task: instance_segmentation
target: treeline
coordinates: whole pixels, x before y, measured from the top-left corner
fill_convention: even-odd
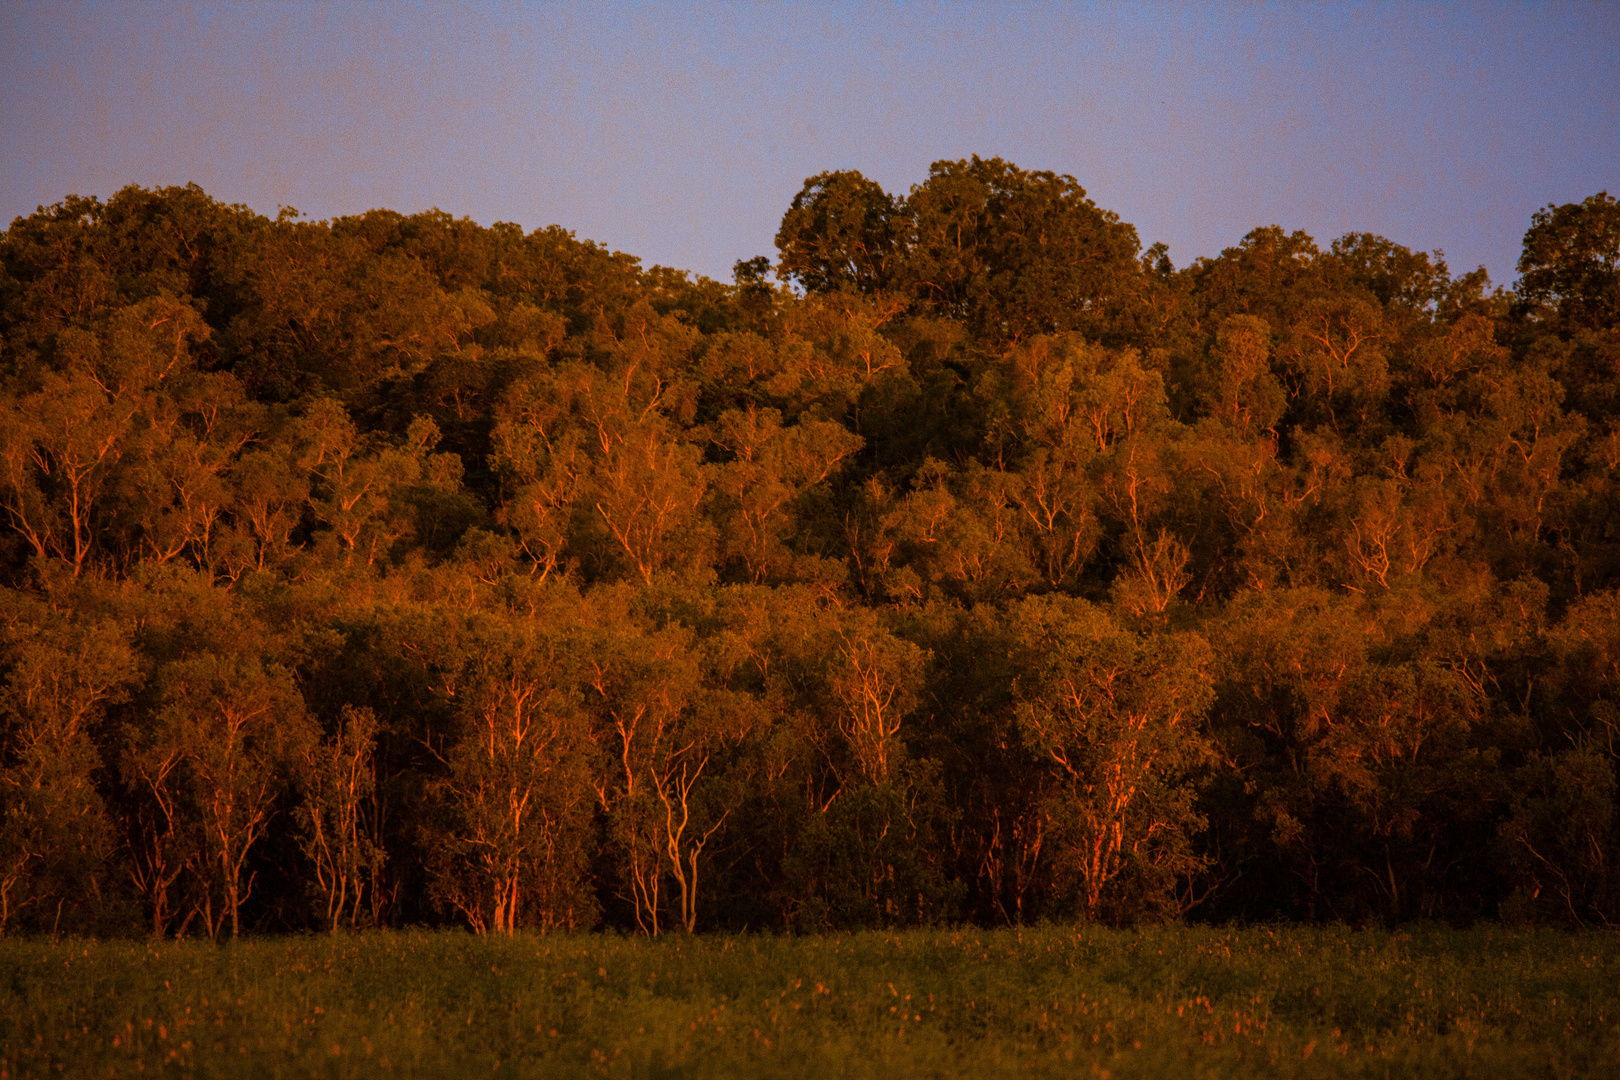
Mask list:
[[[939,163],[904,197],[848,172],[812,177],[784,215],[777,256],[739,262],[732,285],[652,267],[566,233],[384,211],[319,223],[217,203],[195,186],[70,199],[13,222],[0,244],[0,930],[182,934],[442,922],[477,928],[817,928],[1093,918],[1620,921],[1620,591],[1620,207],[1606,193],[1534,216],[1512,293],[1380,237],[1352,233],[1326,247],[1271,226],[1181,270],[1067,178],[978,159]]]

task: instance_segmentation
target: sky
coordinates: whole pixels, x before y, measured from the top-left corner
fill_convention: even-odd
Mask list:
[[[1443,251],[1454,274],[1484,265],[1497,285],[1512,285],[1522,237],[1536,209],[1620,189],[1620,4],[1329,4],[839,3],[591,4],[0,3],[0,223],[75,194],[108,197],[124,185],[198,184],[214,198],[272,215],[288,205],[317,220],[383,207],[410,214],[435,207],[479,222],[514,221],[528,230],[554,224],[644,260],[729,281],[736,260],[771,254],[782,214],[810,175],[853,168],[900,195],[925,179],[931,162],[977,155],[1074,176],[1097,204],[1136,226],[1144,246],[1165,241],[1176,266],[1220,252],[1260,225],[1306,230],[1323,246],[1348,231],[1374,232],[1414,249]]]

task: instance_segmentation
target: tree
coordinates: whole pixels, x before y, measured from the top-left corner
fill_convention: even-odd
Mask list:
[[[1515,352],[1534,367],[1558,372],[1570,405],[1608,433],[1620,430],[1620,201],[1602,191],[1580,203],[1546,207],[1534,215],[1518,266],[1521,276],[1510,324]]]
[[[1125,558],[1146,586],[1151,605],[1159,611],[1186,581],[1179,575],[1186,556],[1178,541],[1161,530],[1156,537],[1148,530],[1155,504],[1166,491],[1156,438],[1169,424],[1162,376],[1143,367],[1135,350],[1105,348],[1070,334],[1035,338],[1012,353],[997,384],[987,379],[987,390],[1000,396],[991,445],[1008,479],[1003,490],[1017,509],[1031,562],[1053,587],[1073,589],[1103,534],[1103,513],[1111,508],[1116,528],[1125,531]]]
[[[443,289],[422,261],[400,247],[378,246],[349,219],[329,225],[298,221],[294,210],[248,234],[229,275],[244,300],[221,335],[220,348],[233,362],[232,370],[259,395],[279,401],[310,392],[335,394],[351,405],[372,405],[429,368],[436,358],[470,345],[473,332],[495,318],[480,292],[466,287],[453,292]]]
[[[1211,698],[1207,673],[1213,658],[1207,643],[1195,636],[1163,633],[1145,637],[1121,629],[1103,612],[1080,600],[1028,598],[1008,610],[1024,665],[1014,684],[1019,730],[1055,772],[1057,786],[1047,809],[1049,842],[1063,845],[1062,868],[1073,876],[1085,916],[1125,918],[1176,910],[1175,887],[1205,866],[1192,849],[1192,837],[1205,823],[1194,807],[1195,774],[1211,760],[1211,748],[1200,727]]]
[[[852,171],[812,176],[782,218],[775,290],[764,258],[738,263],[734,285],[650,266],[566,232],[380,210],[324,223],[218,205],[194,187],[69,199],[12,223],[0,241],[0,913],[11,930],[110,928],[131,883],[159,935],[309,915],[311,926],[460,919],[487,932],[608,924],[654,932],[710,926],[903,926],[948,916],[1014,922],[1080,909],[1099,919],[1154,918],[1201,900],[1212,917],[1412,918],[1614,919],[1620,701],[1612,659],[1620,549],[1620,337],[1615,336],[1613,198],[1544,208],[1530,225],[1515,295],[1379,236],[1352,232],[1326,247],[1272,225],[1181,271],[1066,177],[975,157],[937,162],[902,198]]]
[[[135,657],[123,632],[111,622],[67,618],[42,607],[17,603],[11,596],[4,631],[9,670],[0,699],[0,930],[37,910],[33,926],[43,928],[49,910],[52,933],[59,927],[65,905],[71,924],[92,925],[94,913],[82,910],[102,897],[109,878],[114,844],[113,826],[96,780],[101,762],[96,738],[108,707],[123,702],[138,679]]]
[[[1223,320],[1217,329],[1211,354],[1211,363],[1199,389],[1199,403],[1205,414],[1240,433],[1252,437],[1271,429],[1282,415],[1286,403],[1283,391],[1270,371],[1272,343],[1271,327],[1262,319],[1247,315],[1232,315]]]
[[[444,755],[445,775],[435,785],[449,817],[433,853],[432,886],[442,902],[460,912],[476,931],[513,935],[521,924],[547,929],[587,927],[595,921],[595,905],[585,885],[591,781],[595,771],[594,746],[570,676],[579,661],[570,655],[577,638],[568,633],[567,596],[554,596],[548,621],[474,615],[454,639],[439,646],[447,692],[457,700],[457,738]]]
[[[1041,171],[1027,172],[999,158],[933,162],[928,178],[899,201],[856,172],[824,173],[808,179],[786,214],[776,240],[781,257],[778,273],[814,294],[849,290],[869,295],[889,293],[914,301],[918,311],[960,321],[982,340],[1003,349],[1032,335],[1083,329],[1095,335],[1108,327],[1110,310],[1128,295],[1140,271],[1136,259],[1139,243],[1134,229],[1092,203],[1075,178]]]
[[[838,706],[837,723],[856,765],[859,778],[870,784],[883,785],[895,777],[902,755],[899,736],[904,718],[917,706],[917,692],[928,658],[917,645],[889,634],[875,619],[851,614],[837,621],[829,639],[828,687]]]
[[[1500,827],[1495,848],[1515,889],[1501,907],[1507,918],[1546,916],[1580,927],[1590,919],[1612,927],[1618,914],[1615,871],[1616,779],[1612,760],[1589,747],[1573,747],[1534,757],[1515,773],[1510,814]]]
[[[452,492],[460,486],[461,462],[453,455],[433,454],[441,435],[433,421],[423,416],[412,421],[403,439],[361,438],[338,403],[329,400],[313,403],[301,426],[305,442],[303,461],[313,482],[310,503],[312,514],[326,526],[346,565],[373,567],[389,558],[393,545],[413,529],[407,496],[413,489],[434,488]]]
[[[1361,430],[1370,427],[1378,417],[1388,388],[1388,368],[1382,345],[1388,336],[1380,309],[1359,297],[1338,295],[1320,298],[1306,306],[1279,350],[1293,379],[1293,395],[1307,405],[1301,418],[1316,425],[1324,421],[1336,432],[1352,422]]]
[[[712,498],[720,525],[721,559],[740,563],[743,576],[755,582],[793,577],[793,554],[788,545],[796,525],[795,502],[809,489],[828,480],[864,441],[839,424],[804,417],[797,425],[785,426],[779,410],[752,407],[725,411],[715,424],[714,442],[733,459],[716,468]]]
[[[1314,240],[1301,230],[1290,233],[1275,225],[1252,229],[1237,246],[1223,250],[1215,259],[1200,258],[1187,269],[1193,305],[1199,316],[1215,326],[1232,314],[1259,317],[1272,327],[1287,327],[1311,300],[1321,295],[1325,287],[1322,277],[1321,253]]]
[[[1136,261],[1139,242],[1134,228],[1096,206],[1073,177],[1041,171],[1026,172],[999,158],[934,162],[926,181],[914,187],[904,203],[912,238],[899,280],[929,312],[959,320],[985,341],[1004,348],[1036,334],[1081,330],[1097,338],[1108,325],[1107,311],[1126,296],[1140,270]]]
[[[63,371],[38,371],[34,387],[9,401],[0,416],[0,495],[5,501],[11,524],[39,560],[62,560],[79,577],[99,548],[122,459],[136,450],[136,430],[157,411],[153,398],[166,380],[189,372],[191,344],[206,337],[208,330],[192,306],[163,296],[102,315],[94,331],[74,327],[59,334],[58,347],[64,354]]]
[[[336,731],[330,739],[308,742],[303,748],[300,779],[304,794],[296,811],[303,833],[301,845],[314,870],[316,884],[324,904],[323,917],[334,934],[346,920],[350,926],[358,925],[367,891],[377,889],[385,856],[378,833],[375,746],[378,723],[372,710],[345,706]]]
[[[1517,269],[1521,276],[1515,290],[1523,303],[1551,308],[1561,323],[1570,330],[1597,329],[1612,332],[1620,325],[1620,201],[1603,191],[1580,202],[1546,207],[1533,214],[1531,228],[1526,232]]]
[[[153,731],[136,751],[134,770],[162,805],[170,838],[184,825],[175,818],[190,815],[184,824],[195,830],[196,845],[186,852],[186,865],[199,887],[195,905],[211,937],[216,938],[228,921],[233,938],[241,933],[241,906],[252,894],[255,876],[247,870],[248,855],[268,831],[279,798],[292,778],[295,763],[315,734],[305,714],[302,700],[287,670],[241,654],[200,654],[170,663],[158,674],[164,700]]]
[[[597,575],[638,577],[645,585],[666,571],[694,572],[706,562],[707,530],[699,511],[711,472],[700,451],[663,412],[674,395],[667,373],[645,355],[644,342],[636,343],[636,358],[610,374],[584,364],[570,364],[511,390],[495,435],[498,461],[511,477],[515,491],[503,512],[543,575],[555,571],[567,551],[590,557]]]
[[[1454,901],[1455,859],[1488,838],[1501,778],[1494,766],[1492,741],[1504,733],[1482,726],[1491,676],[1480,655],[1494,629],[1465,603],[1441,618],[1420,580],[1368,598],[1316,589],[1279,589],[1242,598],[1231,606],[1220,630],[1225,646],[1214,719],[1222,754],[1240,771],[1211,803],[1220,810],[1222,845],[1272,881],[1265,893],[1248,899],[1258,911],[1299,912],[1307,917],[1406,919]]]
[[[913,487],[881,521],[883,533],[896,539],[901,568],[913,570],[951,594],[970,600],[992,600],[1040,580],[1024,538],[1029,531],[1027,489],[1020,484],[1021,476],[973,464],[960,476],[945,463],[928,457],[913,479]],[[1091,523],[1081,516],[1082,527],[1063,539],[1038,548],[1049,561],[1042,568],[1063,580],[1070,566],[1077,566],[1095,538],[1084,528]],[[1036,485],[1035,499],[1050,498],[1058,515],[1070,509],[1060,493],[1053,500],[1046,485]],[[1082,499],[1090,490],[1079,488]],[[902,591],[897,581],[892,591]]]
[[[219,541],[230,535],[232,493],[226,477],[246,444],[253,440],[264,418],[258,408],[246,401],[241,385],[229,373],[193,373],[182,374],[166,383],[163,393],[152,397],[143,428],[121,467],[113,494],[111,539],[118,566],[131,569],[143,562],[162,564],[177,560],[224,575],[236,572],[245,553]]]
[[[596,618],[603,624],[593,638],[585,691],[595,719],[598,743],[612,763],[597,779],[599,804],[607,811],[637,929],[657,936],[664,924],[663,887],[666,877],[674,883],[675,924],[689,934],[697,925],[701,856],[731,814],[716,767],[725,750],[743,739],[754,716],[747,704],[719,690],[691,633],[674,624],[655,629],[626,608],[623,592],[601,595]]]
[[[898,202],[857,171],[825,172],[807,179],[783,218],[775,243],[781,256],[776,273],[784,280],[792,280],[811,293],[833,292],[846,288],[869,294],[886,290],[895,273],[896,265],[904,256],[908,231]]]

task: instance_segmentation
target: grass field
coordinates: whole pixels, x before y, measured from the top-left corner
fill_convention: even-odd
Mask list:
[[[1556,1077],[1620,1075],[1620,935],[1425,927],[1390,933],[1329,928],[1160,928],[1135,931],[1053,927],[794,938],[558,936],[499,940],[446,932],[250,939],[230,944],[0,940],[0,1077],[175,1075],[294,1077],[401,1076],[859,1077],[1004,1076]]]

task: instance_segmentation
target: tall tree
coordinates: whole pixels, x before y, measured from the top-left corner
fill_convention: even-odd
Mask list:
[[[116,894],[111,872],[115,833],[98,783],[100,730],[108,707],[123,702],[138,679],[135,656],[124,633],[112,622],[70,618],[9,596],[3,631],[8,672],[0,698],[0,873],[0,933],[27,918],[35,929],[59,929],[65,906],[70,928],[95,928],[95,902]]]
[[[1204,823],[1194,805],[1194,782],[1212,754],[1201,724],[1210,700],[1207,672],[1212,659],[1208,645],[1198,637],[1166,634],[1143,637],[1122,630],[1102,611],[1082,601],[1031,598],[1008,610],[1025,667],[1014,683],[1019,731],[1053,771],[1056,782],[1046,808],[1048,843],[1060,847],[1059,869],[1071,877],[1086,917],[1128,918],[1178,912],[1177,888],[1204,867],[1191,842]]]
[[[899,202],[856,171],[824,172],[807,179],[784,216],[775,242],[780,254],[777,274],[814,294],[849,289],[869,294],[889,289],[910,238]]]
[[[512,935],[523,924],[549,929],[589,926],[595,921],[594,903],[583,886],[595,751],[571,678],[575,666],[565,614],[568,596],[554,596],[549,622],[476,616],[439,648],[447,688],[458,702],[458,731],[444,757],[446,772],[437,785],[449,817],[432,857],[434,888],[444,903],[463,914],[476,931]]]
[[[983,340],[1004,347],[1033,335],[1078,330],[1096,338],[1106,333],[1112,308],[1130,295],[1133,279],[1141,272],[1136,260],[1139,242],[1134,228],[1096,206],[1073,177],[1041,171],[1026,172],[999,158],[934,162],[927,180],[913,188],[905,203],[912,239],[900,280],[929,311],[959,320]]]
[[[163,807],[170,842],[184,828],[195,846],[180,849],[196,885],[193,904],[212,938],[228,926],[233,937],[241,933],[241,907],[254,891],[255,875],[248,870],[248,856],[266,834],[305,744],[316,737],[288,671],[251,656],[203,653],[167,664],[158,677],[164,701],[155,725],[135,747],[133,768]]]
[[[1613,332],[1620,323],[1620,201],[1603,191],[1580,202],[1546,207],[1534,213],[1517,268],[1521,276],[1515,290],[1523,303],[1550,308],[1568,330],[1597,329]]]

